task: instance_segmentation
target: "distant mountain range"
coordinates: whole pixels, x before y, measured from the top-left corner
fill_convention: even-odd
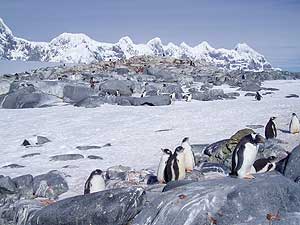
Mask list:
[[[16,37],[0,17],[0,59],[30,61],[64,62],[65,63],[90,63],[96,61],[103,60],[129,58],[135,56],[149,55],[156,56],[167,56],[181,59],[202,60],[220,67],[232,70],[262,71],[272,68],[271,64],[266,60],[264,56],[260,54],[244,43],[236,45],[234,49],[230,50],[222,48],[216,49],[210,46],[207,42],[203,42],[195,47],[191,47],[183,42],[178,46],[172,43],[168,43],[167,45],[163,45],[160,38],[155,38],[144,44],[134,44],[132,40],[128,37],[122,37],[118,42],[113,44],[109,43],[98,42],[90,38],[84,34],[79,34],[63,33],[49,42],[35,42]]]

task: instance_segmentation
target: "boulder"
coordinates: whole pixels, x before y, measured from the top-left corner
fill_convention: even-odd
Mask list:
[[[300,145],[299,145],[293,149],[288,158],[285,166],[284,175],[289,178],[293,180],[294,181],[300,178]]]
[[[13,223],[17,225],[25,225],[30,224],[31,219],[32,219],[36,212],[44,207],[44,205],[38,200],[19,200],[13,204],[13,208],[12,208],[14,216],[13,219]]]
[[[6,176],[7,177],[1,177],[0,180],[0,187],[4,192],[4,190],[8,192],[9,193],[13,193],[17,192],[17,188],[16,184],[10,177]]]
[[[88,97],[97,95],[97,92],[93,89],[87,86],[79,85],[65,85],[63,89],[63,97],[65,102],[73,103],[77,103]]]
[[[88,224],[97,225],[125,225],[129,223],[143,207],[145,200],[145,191],[141,188],[135,188],[126,188],[103,191],[85,195],[77,196],[62,200],[56,203],[50,205],[37,212],[31,220],[31,225],[52,225],[56,224],[63,225],[74,225],[83,224],[90,225]]]
[[[112,95],[116,95],[117,91],[118,90],[121,96],[131,96],[133,92],[134,87],[134,83],[132,81],[126,80],[108,80],[101,84],[100,83],[99,90],[105,93],[107,92],[108,93]]]
[[[261,90],[261,88],[259,84],[254,82],[245,82],[247,83],[243,83],[241,88],[237,90],[242,91],[247,91],[256,92]]]
[[[106,174],[106,178],[108,179],[110,179],[115,180],[113,179],[125,180],[127,176],[127,174],[131,169],[131,168],[126,166],[118,165],[119,166],[114,166],[107,169]]]
[[[25,175],[23,175],[12,179],[13,182],[15,183],[19,193],[23,196],[26,197],[33,197],[33,176],[29,174]]]
[[[152,199],[136,217],[131,224],[134,225],[179,225],[183,224],[194,225],[205,225],[209,224],[228,225],[236,225],[245,224],[250,225],[265,224],[269,224],[267,217],[268,214],[276,215],[279,210],[280,220],[278,224],[297,224],[300,220],[299,214],[300,200],[300,186],[276,172],[271,172],[266,174],[258,175],[252,180],[247,180],[228,177],[188,183],[169,190]],[[290,215],[293,215],[292,219]]]
[[[106,101],[105,97],[99,96],[90,96],[88,97],[83,99],[75,104],[74,106],[81,107],[90,108],[94,108],[99,107],[105,103],[106,103]]]
[[[61,101],[60,99],[54,96],[41,93],[35,90],[36,89],[33,86],[27,87],[14,91],[15,92],[10,92],[2,98],[2,102],[0,105],[4,108],[11,109],[28,108],[32,108],[41,107],[45,105],[49,105],[53,103]]]
[[[204,153],[210,156],[209,161],[212,162],[224,164],[226,167],[231,168],[231,161],[232,153],[234,150],[236,146],[243,137],[251,133],[255,132],[251,129],[246,128],[241,130],[240,130],[233,135],[230,139],[226,140],[226,139],[212,144],[205,149]]]
[[[33,178],[33,191],[36,197],[44,197],[52,199],[57,199],[60,194],[67,192],[69,188],[67,183],[64,178],[59,171],[55,170],[51,171],[46,174],[39,175]]]
[[[152,96],[140,98],[134,98],[133,105],[138,106],[146,105],[147,106],[157,106],[170,105],[171,103],[171,99],[169,95],[159,95],[157,96]]]

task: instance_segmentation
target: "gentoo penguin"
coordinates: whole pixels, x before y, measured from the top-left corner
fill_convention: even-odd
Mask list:
[[[178,146],[175,150],[173,154],[168,158],[166,166],[164,170],[164,179],[166,183],[173,180],[181,180],[185,178],[185,173],[184,156],[184,152],[183,154],[184,149],[182,146]]]
[[[142,98],[146,96],[146,90],[144,90],[141,95],[141,99]]]
[[[275,164],[276,157],[272,156],[265,158],[257,159],[254,163],[252,167],[251,168],[251,174],[259,173],[263,173],[271,171],[275,169],[276,167],[276,162]]]
[[[187,137],[185,137],[182,141],[181,145],[184,149],[184,156],[185,170],[188,172],[192,172],[193,169],[195,165],[195,160],[194,155],[192,151],[191,146],[189,142],[189,138]]]
[[[165,183],[164,176],[164,172],[167,162],[169,158],[170,157],[172,156],[172,152],[168,149],[161,149],[163,154],[162,155],[160,160],[159,165],[157,172],[157,178],[160,183]]]
[[[186,102],[191,102],[192,98],[192,94],[190,93],[189,93],[185,95],[185,98]]]
[[[160,90],[158,89],[156,93],[157,96],[160,95]]]
[[[119,90],[116,91],[116,96],[118,96],[118,97],[122,95],[120,94]]]
[[[84,190],[84,194],[87,194],[101,191],[105,190],[105,183],[104,179],[102,175],[102,170],[98,169],[95,169],[90,175],[85,184]]]
[[[255,99],[259,101],[263,98],[262,97],[259,92],[256,92]]]
[[[265,135],[266,139],[269,139],[277,137],[277,130],[274,122],[273,121],[277,118],[275,117],[271,117],[267,124],[265,128]]]
[[[242,138],[235,148],[233,152],[232,159],[232,164],[231,173],[230,175],[238,176],[239,178],[243,178],[250,179],[254,178],[251,174],[251,168],[255,161],[258,150],[258,144],[260,143],[264,143],[264,139],[261,135],[254,133],[252,133]]]
[[[175,101],[176,100],[176,96],[175,93],[171,93],[173,94],[170,94],[170,97],[172,101]]]
[[[294,113],[293,112],[292,117],[289,125],[289,129],[290,133],[295,134],[300,132],[300,126],[298,118],[296,114]]]

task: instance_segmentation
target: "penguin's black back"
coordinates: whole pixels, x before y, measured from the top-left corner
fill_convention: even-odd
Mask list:
[[[270,163],[269,159],[265,158],[260,158],[262,159],[257,159],[254,163],[253,165],[256,171],[257,172],[261,170],[269,163]],[[270,169],[269,167],[267,171],[271,169],[272,168],[272,164]]]
[[[164,171],[164,179],[166,183],[167,183],[172,180],[172,164],[174,157],[173,155],[170,155],[166,163],[166,165]]]
[[[268,139],[273,138],[277,136],[276,128],[274,122],[270,119],[267,124],[265,128],[265,135],[266,139]],[[274,131],[273,129],[274,127]]]
[[[91,186],[90,182],[93,176],[92,173],[87,180],[85,184],[84,190],[84,194],[89,194],[90,192],[90,184]]]
[[[173,168],[175,176],[175,180],[178,180],[179,176],[179,168],[177,159],[177,155],[175,151],[174,155],[173,164]]]

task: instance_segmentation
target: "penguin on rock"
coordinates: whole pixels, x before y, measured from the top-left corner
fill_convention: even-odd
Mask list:
[[[95,169],[90,175],[85,184],[84,189],[84,194],[87,194],[101,191],[105,190],[105,181],[103,177],[103,173],[102,170],[98,169]]]

